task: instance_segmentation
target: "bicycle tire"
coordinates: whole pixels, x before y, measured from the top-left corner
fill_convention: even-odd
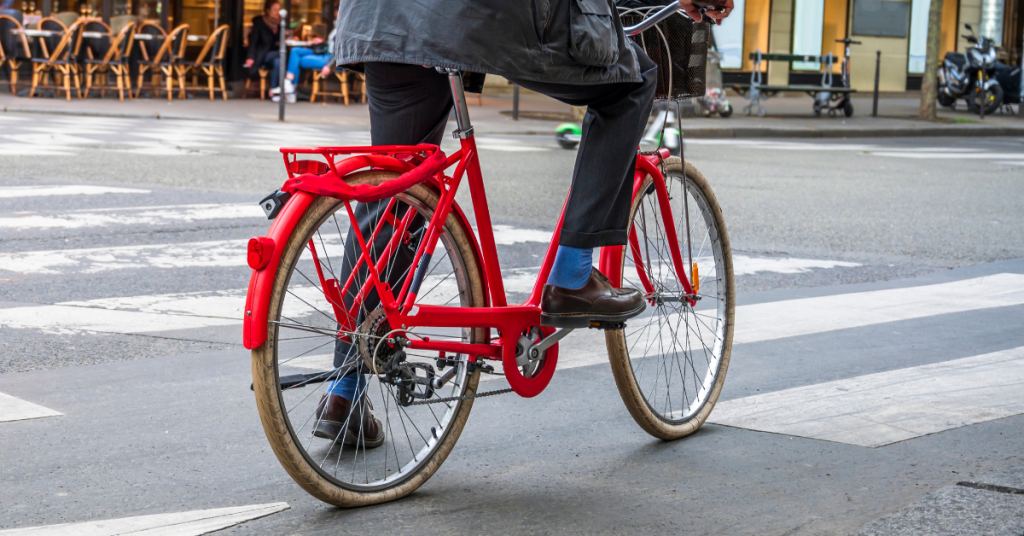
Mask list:
[[[640,384],[630,355],[629,324],[623,329],[606,332],[606,340],[612,372],[620,395],[628,411],[639,426],[651,435],[663,440],[675,440],[694,433],[707,419],[716,403],[724,383],[730,359],[734,324],[735,292],[730,244],[721,209],[708,183],[698,170],[688,163],[684,167],[680,159],[674,156],[665,162],[664,173],[667,182],[685,177],[687,191],[695,194],[693,199],[703,205],[699,214],[713,222],[719,251],[715,256],[715,280],[722,304],[716,309],[723,325],[715,327],[721,329],[721,347],[710,386],[706,388],[706,394],[698,407],[684,413],[680,411],[680,419],[671,419],[672,412],[660,412],[653,407],[650,389],[644,389]],[[635,222],[648,195],[653,195],[649,176],[633,203],[630,215],[631,233],[638,233]],[[637,270],[626,263],[631,249],[627,246],[623,255],[622,268],[625,282],[628,269]],[[701,292],[706,288],[704,270],[697,270],[702,281]],[[662,340],[660,317],[657,339]],[[647,314],[656,315],[655,307],[650,307]],[[684,234],[679,235],[680,242],[686,239]],[[682,249],[685,263],[687,249]],[[648,272],[654,271],[647,262]],[[690,204],[690,211],[698,208]],[[680,363],[679,369],[682,376],[683,368]],[[653,390],[657,392],[657,379]]]
[[[308,454],[290,421],[280,382],[278,348],[279,327],[272,323],[268,327],[268,337],[265,343],[252,351],[253,388],[261,421],[268,440],[279,462],[300,487],[321,501],[340,507],[354,507],[376,504],[401,498],[415,491],[433,475],[448,456],[460,436],[473,405],[473,399],[458,401],[455,413],[446,423],[442,437],[436,442],[427,459],[420,461],[411,473],[391,484],[371,489],[364,489],[338,481],[316,464]],[[305,246],[319,227],[338,210],[346,212],[341,201],[327,197],[319,197],[308,208],[285,245],[274,283],[269,316],[271,320],[281,317],[283,300],[294,269]],[[484,291],[479,261],[472,243],[472,230],[464,227],[454,213],[448,216],[443,228],[464,266],[467,284],[460,284],[460,296],[465,293],[464,306],[484,306]],[[439,200],[437,191],[421,183],[395,196],[412,205],[419,203],[433,211]],[[377,185],[399,175],[388,171],[367,171],[345,179],[348,183]],[[465,385],[457,395],[476,394],[480,372],[464,375]],[[470,342],[485,343],[485,329],[468,330]]]

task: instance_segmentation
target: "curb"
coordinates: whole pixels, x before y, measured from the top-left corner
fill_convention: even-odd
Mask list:
[[[918,128],[866,129],[842,130],[815,130],[776,128],[684,128],[685,137],[691,139],[739,139],[762,138],[882,138],[909,137],[1001,137],[1024,136],[1024,126],[1020,127],[976,127],[962,128],[940,127]],[[536,135],[551,136],[555,133],[553,128],[551,131],[521,131],[485,132],[489,135]]]
[[[937,126],[933,127],[911,128],[902,127],[879,129],[862,128],[850,129],[807,129],[760,127],[732,128],[694,128],[684,129],[686,137],[693,139],[738,139],[761,138],[870,138],[915,137],[999,137],[1024,136],[1024,127],[993,127],[981,126],[963,127]],[[239,120],[225,118],[154,112],[148,113],[116,112],[85,110],[71,110],[4,106],[3,112],[123,118],[190,120],[235,122]],[[481,132],[488,135],[522,135],[553,136],[555,125],[553,121],[552,129],[541,131],[534,130]]]
[[[234,120],[224,118],[155,112],[147,113],[117,112],[86,110],[71,110],[40,108],[30,108],[5,106],[2,112],[9,113],[24,113],[78,116],[122,118],[149,119],[201,120],[204,121],[211,121],[234,122]]]

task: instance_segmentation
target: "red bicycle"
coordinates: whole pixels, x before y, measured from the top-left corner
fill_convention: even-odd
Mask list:
[[[405,496],[427,481],[451,452],[478,397],[512,391],[526,398],[538,395],[548,385],[557,367],[560,340],[572,330],[542,327],[539,302],[557,249],[560,218],[531,292],[520,305],[508,304],[460,73],[448,72],[454,99],[461,149],[449,156],[433,145],[282,149],[289,176],[279,195],[264,207],[274,220],[267,235],[249,240],[249,263],[253,270],[245,309],[244,344],[252,352],[253,386],[263,427],[279,461],[301,487],[323,501],[345,507],[373,504]],[[598,267],[614,284],[643,289],[649,308],[626,326],[602,326],[616,386],[635,421],[651,435],[668,441],[691,434],[705,422],[721,391],[729,362],[733,329],[734,293],[730,247],[721,211],[712,190],[699,171],[663,150],[637,155],[628,246],[602,248]],[[372,408],[386,436],[379,448],[368,448],[364,437],[315,435],[321,402],[331,383],[354,373],[363,376],[366,403],[352,404],[343,431]],[[469,185],[479,236],[454,198],[463,180]],[[504,377],[510,388],[478,393],[481,375]],[[357,224],[357,212],[369,208],[382,215],[368,232]]]

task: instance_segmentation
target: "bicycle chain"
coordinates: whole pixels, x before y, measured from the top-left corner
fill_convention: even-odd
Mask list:
[[[513,389],[508,388],[506,389],[498,390],[455,397],[440,398],[438,399],[413,402],[409,404],[411,406],[424,405],[449,402],[454,401],[460,401],[491,396],[513,392]]]

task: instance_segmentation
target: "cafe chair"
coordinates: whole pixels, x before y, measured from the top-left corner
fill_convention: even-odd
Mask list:
[[[31,58],[29,43],[25,35],[12,33],[16,30],[23,30],[22,24],[16,19],[8,15],[0,15],[0,69],[5,65],[9,68],[9,80],[12,96],[17,94],[18,71],[24,59]]]
[[[162,27],[153,22],[143,22],[137,26],[136,33],[135,47],[130,53],[130,60],[137,65],[142,61],[148,61],[155,56],[165,41],[167,33]],[[152,86],[149,88],[152,92],[151,96],[158,97],[162,86],[159,80],[160,76],[159,72],[154,72],[151,78]],[[140,93],[140,87],[137,83],[134,96],[136,99]],[[147,40],[142,38],[146,36],[150,37]]]
[[[147,87],[154,90],[154,95],[158,95],[158,86],[154,79],[158,75],[162,76],[168,93],[168,101],[173,100],[173,84],[176,78],[178,84],[180,100],[185,98],[184,85],[180,62],[186,48],[189,29],[189,24],[182,24],[168,33],[154,55],[145,57],[139,60],[136,95],[137,99],[142,89],[144,78],[147,72],[151,74],[151,84]]]
[[[319,69],[313,70],[312,91],[309,102],[314,103],[318,96],[323,97],[326,104],[326,97],[332,97],[341,98],[345,106],[349,106],[351,97],[349,83],[349,76],[353,75],[356,86],[358,87],[357,94],[361,96],[362,102],[366,103],[365,77],[360,73],[343,70],[333,70],[331,74],[327,77],[323,77]],[[328,91],[327,84],[333,77],[338,81],[340,86],[337,92]]]
[[[83,60],[85,71],[85,95],[89,97],[94,80],[99,83],[98,88],[101,98],[109,88],[108,82],[111,74],[115,77],[120,102],[124,100],[125,90],[132,98],[132,91],[129,80],[128,64],[123,60],[131,49],[134,41],[135,25],[133,22],[122,27],[115,37],[108,33],[106,39],[89,39],[86,48],[86,56]],[[97,57],[104,49],[105,51],[101,57]]]
[[[78,48],[81,43],[81,32],[83,25],[81,21],[71,24],[50,51],[45,46],[40,48],[46,52],[45,56],[31,58],[33,70],[33,78],[29,98],[33,97],[38,88],[45,88],[65,91],[67,101],[71,101],[71,81],[73,80],[78,97],[82,99],[82,94],[79,77],[80,71],[77,59]],[[52,84],[43,84],[50,76],[59,74],[63,83],[61,87],[56,81]],[[44,24],[48,19],[43,19],[40,23],[41,28],[45,28]],[[39,39],[43,43],[48,38],[44,37]]]
[[[192,84],[186,88],[193,91],[205,89],[209,92],[210,101],[214,100],[216,91],[220,91],[223,99],[227,101],[227,95],[223,64],[228,41],[229,25],[221,25],[210,35],[195,61],[181,61],[182,77],[192,74]],[[198,78],[200,74],[205,75],[207,84],[205,88],[198,86]],[[215,87],[215,79],[218,83],[218,87]]]

